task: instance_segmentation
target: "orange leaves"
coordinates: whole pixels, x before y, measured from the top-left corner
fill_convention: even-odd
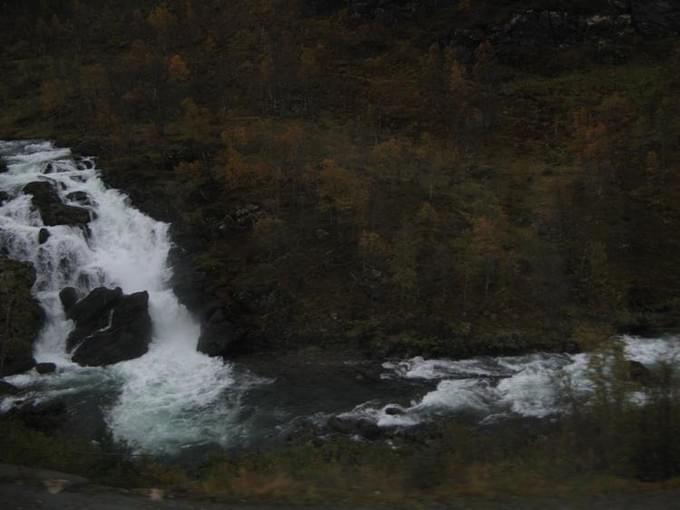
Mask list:
[[[175,53],[168,61],[167,69],[169,79],[178,82],[185,82],[189,80],[191,75],[190,71],[185,61],[181,55]]]
[[[161,4],[157,6],[152,10],[147,18],[147,22],[161,35],[166,35],[176,20],[175,16],[171,13],[166,5]]]
[[[321,164],[321,170],[319,178],[319,186],[320,206],[321,210],[334,210],[339,213],[353,212],[359,214],[364,212],[368,204],[369,194],[366,180],[360,176],[353,174],[346,169],[338,165],[334,160],[326,159]]]
[[[483,216],[475,220],[472,227],[472,241],[474,249],[480,256],[493,258],[501,255],[500,236],[497,224],[487,217]]]

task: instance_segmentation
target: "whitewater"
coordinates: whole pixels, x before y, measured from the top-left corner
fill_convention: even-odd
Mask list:
[[[232,412],[222,395],[234,382],[232,367],[221,360],[207,357],[195,350],[201,327],[179,302],[169,284],[172,273],[168,261],[171,244],[168,234],[168,224],[156,221],[132,207],[127,196],[103,184],[92,158],[73,159],[69,149],[57,148],[50,142],[0,142],[0,154],[8,164],[8,172],[0,175],[0,188],[13,198],[0,208],[0,245],[11,258],[32,263],[36,270],[35,294],[46,314],[45,325],[35,344],[34,356],[37,361],[56,363],[59,372],[50,379],[51,397],[62,392],[86,391],[94,384],[107,384],[120,394],[105,417],[116,440],[123,440],[135,449],[148,451],[169,450],[197,443],[227,443],[229,431],[225,424]],[[68,286],[77,288],[82,297],[97,287],[121,287],[124,293],[147,291],[154,336],[148,352],[140,358],[104,368],[85,368],[72,363],[66,351],[66,339],[74,324],[65,318],[58,293]],[[64,203],[90,209],[91,219],[87,229],[60,225],[45,227],[38,212],[31,206],[31,197],[20,192],[25,185],[35,181],[48,181],[54,185]],[[28,388],[36,382],[36,374],[12,377],[12,384]],[[43,245],[37,241],[40,228],[47,228],[51,235]],[[76,191],[81,201],[68,200]],[[84,204],[81,197],[84,192],[88,198]]]
[[[44,326],[34,344],[35,361],[56,363],[57,372],[45,376],[32,371],[6,379],[22,390],[20,395],[0,399],[0,414],[15,406],[67,397],[73,424],[83,422],[86,428],[91,414],[100,415],[113,439],[129,446],[133,451],[158,455],[173,455],[196,448],[261,446],[266,439],[284,436],[303,421],[326,431],[331,418],[367,421],[385,429],[409,427],[445,416],[473,416],[481,426],[510,417],[546,418],[564,411],[559,392],[567,380],[576,395],[587,395],[592,389],[589,373],[591,354],[538,353],[511,357],[478,357],[464,360],[426,359],[390,360],[376,366],[364,361],[345,362],[332,370],[303,364],[289,367],[270,359],[267,377],[258,376],[239,365],[203,355],[196,348],[201,326],[178,300],[171,287],[172,268],[168,259],[172,245],[168,224],[154,220],[133,207],[125,193],[105,187],[93,158],[73,156],[70,150],[56,147],[50,142],[13,141],[0,143],[0,157],[8,163],[8,171],[0,174],[0,190],[10,195],[0,206],[0,253],[32,264],[37,271],[33,292],[45,312]],[[65,341],[74,326],[65,316],[58,294],[64,287],[75,287],[81,297],[101,286],[111,288],[119,287],[127,294],[147,290],[153,331],[149,352],[139,358],[106,367],[81,367],[70,360]],[[87,227],[45,226],[23,186],[36,181],[50,181],[65,204],[86,208],[92,217]],[[680,338],[674,337],[647,339],[623,336],[620,340],[624,357],[650,367],[662,361],[677,365],[680,357]],[[39,244],[39,231],[45,227],[51,234],[46,242]],[[374,371],[369,383],[356,375]]]

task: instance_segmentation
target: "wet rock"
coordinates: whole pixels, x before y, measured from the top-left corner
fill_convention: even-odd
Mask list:
[[[86,192],[82,191],[76,191],[70,193],[66,195],[66,199],[84,206],[92,206],[93,202],[90,196]]]
[[[383,434],[383,433],[379,426],[369,420],[360,418],[350,418],[337,416],[329,419],[327,425],[330,430],[341,434],[359,436],[369,440],[374,440],[380,438]]]
[[[49,230],[45,228],[41,228],[39,231],[38,237],[38,241],[41,245],[45,243],[49,239],[50,235],[50,234]]]
[[[3,191],[0,191],[0,205],[2,205],[6,202],[10,200],[11,198],[9,194]]]
[[[0,174],[8,171],[8,166],[6,162],[4,160],[0,159]]]
[[[33,268],[29,263],[17,262],[5,257],[0,257],[0,327],[3,334],[1,340],[9,339],[9,341],[0,344],[0,377],[20,373],[31,369],[35,364],[33,357],[33,341],[41,329],[43,320],[43,313],[39,304],[32,295],[31,290],[35,280],[35,273]]]
[[[401,407],[395,406],[387,406],[384,410],[385,414],[392,416],[396,416],[405,414],[405,412]]]
[[[90,292],[91,293],[71,307],[67,313],[67,318],[76,322],[77,327],[87,328],[96,327],[104,327],[109,321],[108,313],[124,294],[120,288],[111,289],[103,287],[99,287]],[[67,288],[62,291],[67,291],[69,299],[73,293]]]
[[[649,382],[652,376],[652,372],[646,366],[639,362],[633,360],[629,360],[628,363],[629,374],[632,381],[642,383],[640,384],[645,384]]]
[[[11,384],[5,381],[0,380],[0,396],[13,395],[15,395],[19,393],[19,389]]]
[[[235,354],[243,337],[243,333],[236,328],[230,321],[226,320],[222,311],[217,311],[208,321],[203,323],[197,347],[197,350],[209,356],[229,356]]]
[[[64,416],[67,412],[67,407],[64,401],[57,400],[37,403],[30,403],[14,409],[9,414],[13,417],[19,418],[28,427],[34,429],[48,432],[52,432],[56,429],[60,428],[63,423]]]
[[[48,374],[56,372],[56,364],[52,363],[48,363],[44,362],[45,363],[40,363],[36,364],[35,369],[40,375]]]
[[[148,301],[149,297],[147,292],[140,292],[129,295],[122,295],[116,300],[110,303],[108,308],[100,309],[104,315],[95,320],[90,320],[89,324],[101,323],[102,318],[110,316],[110,324],[105,327],[91,331],[83,335],[84,330],[78,321],[76,331],[80,328],[79,344],[74,353],[72,358],[76,363],[87,366],[102,366],[140,357],[148,351],[148,346],[151,340],[152,325],[148,309]],[[80,302],[73,307],[79,307]]]
[[[68,287],[60,290],[59,297],[64,311],[67,315],[72,308],[78,301],[78,294],[77,290],[73,287]]]
[[[27,184],[23,189],[24,193],[32,195],[33,204],[39,211],[45,225],[49,226],[62,225],[86,225],[90,220],[90,215],[87,210],[79,207],[65,205],[61,200],[58,194],[50,182],[42,181],[38,181]]]

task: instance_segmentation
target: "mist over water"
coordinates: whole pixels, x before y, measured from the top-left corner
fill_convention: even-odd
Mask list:
[[[69,150],[57,148],[49,142],[0,142],[0,156],[8,163],[9,171],[0,175],[0,189],[11,196],[0,208],[0,250],[11,258],[32,263],[38,277],[32,290],[45,312],[46,322],[33,348],[37,362],[53,362],[59,367],[56,374],[40,376],[34,371],[7,379],[25,391],[19,396],[0,399],[0,413],[19,403],[69,397],[75,419],[87,422],[88,415],[99,413],[114,439],[128,444],[134,451],[171,456],[193,448],[261,445],[264,438],[280,437],[302,420],[323,428],[331,417],[369,421],[385,428],[409,427],[445,416],[472,415],[481,425],[514,416],[544,418],[561,412],[560,386],[567,378],[576,393],[587,394],[592,386],[588,376],[589,354],[542,354],[508,357],[480,357],[464,360],[431,360],[420,358],[389,361],[373,368],[375,378],[367,382],[346,362],[331,368],[310,365],[288,366],[272,358],[264,363],[267,380],[240,366],[203,355],[195,350],[201,327],[180,303],[169,284],[173,272],[167,261],[171,246],[167,224],[155,220],[132,207],[126,195],[103,184],[92,158],[73,158]],[[65,342],[74,324],[65,318],[58,294],[66,286],[76,287],[81,298],[97,287],[121,287],[126,294],[147,290],[154,335],[148,352],[140,358],[103,368],[81,367],[71,361]],[[87,227],[45,226],[22,187],[33,181],[51,181],[64,203],[87,208],[92,218]],[[649,366],[662,361],[677,362],[680,355],[680,338],[646,339],[623,337],[624,356]],[[39,229],[46,227],[51,235],[43,245],[38,242]]]

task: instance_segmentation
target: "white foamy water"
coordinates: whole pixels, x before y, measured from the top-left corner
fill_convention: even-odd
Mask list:
[[[477,416],[482,423],[492,422],[505,417],[516,416],[542,418],[561,413],[564,407],[560,396],[567,384],[575,396],[586,397],[594,389],[589,368],[591,357],[587,354],[566,355],[541,353],[524,356],[504,357],[482,357],[464,360],[429,360],[418,357],[403,361],[383,363],[383,379],[402,380],[419,380],[436,382],[436,388],[406,406],[393,404],[381,405],[375,402],[365,403],[342,415],[347,418],[366,419],[384,427],[411,426],[438,416],[462,413]],[[621,339],[624,357],[651,367],[659,362],[680,363],[680,338],[645,339],[625,336]],[[644,401],[644,395],[638,392],[631,394],[632,401]]]
[[[91,391],[99,385],[103,391],[119,393],[107,412],[107,420],[116,439],[125,441],[137,451],[169,452],[188,445],[229,442],[238,408],[237,401],[224,395],[234,384],[232,367],[218,359],[210,358],[196,351],[200,327],[180,303],[169,286],[171,272],[167,257],[171,247],[167,224],[152,219],[131,206],[126,195],[106,187],[99,177],[93,159],[73,160],[69,150],[56,148],[49,142],[0,142],[0,155],[8,163],[9,171],[0,175],[0,189],[12,197],[0,209],[0,246],[11,258],[29,262],[36,268],[37,280],[33,290],[46,314],[46,323],[35,344],[34,355],[38,362],[55,362],[59,368],[58,374],[47,377],[26,374],[10,378],[10,382],[23,388],[42,384],[41,399],[81,391]],[[84,368],[72,363],[65,347],[66,338],[73,327],[72,321],[66,320],[58,296],[59,291],[68,285],[77,288],[81,297],[96,287],[121,287],[125,293],[147,290],[154,335],[148,353],[140,358],[104,368]],[[31,205],[31,197],[20,192],[25,185],[35,181],[51,181],[64,203],[89,208],[92,220],[88,225],[89,233],[78,227],[60,226],[44,227],[40,215]],[[49,229],[50,237],[42,246],[38,242],[38,232],[43,227]],[[85,193],[86,205],[76,202]],[[12,404],[9,398],[0,409]],[[81,196],[68,196],[77,191]]]

